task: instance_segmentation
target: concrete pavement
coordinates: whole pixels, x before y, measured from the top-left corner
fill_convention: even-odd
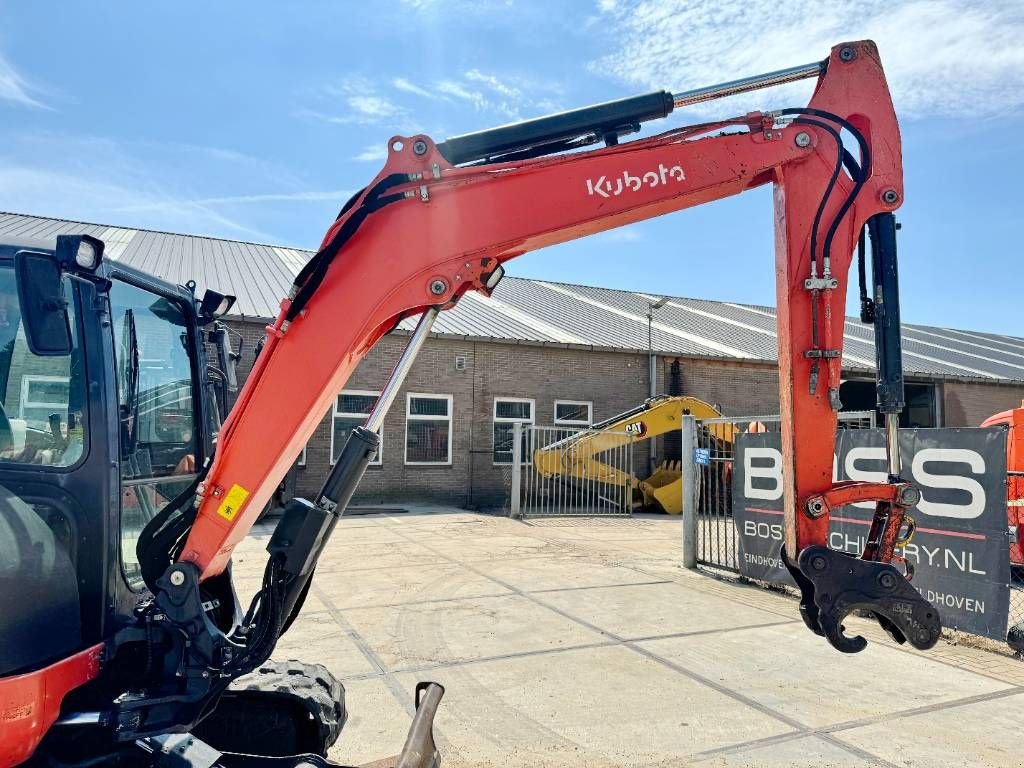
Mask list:
[[[345,682],[350,720],[331,758],[356,764],[399,751],[412,715],[412,688],[418,680],[433,679],[447,686],[436,729],[445,765],[486,766],[949,766],[1021,766],[1024,762],[1015,733],[1024,699],[1024,664],[986,651],[943,644],[927,654],[895,647],[876,627],[854,619],[855,629],[873,641],[863,654],[842,656],[802,626],[793,599],[757,588],[725,582],[678,568],[680,521],[670,517],[522,522],[452,510],[420,510],[416,513],[347,517],[341,522],[318,571],[304,614],[280,644],[276,656],[322,662]],[[236,574],[244,590],[255,590],[262,569],[266,536],[254,536],[236,551]]]

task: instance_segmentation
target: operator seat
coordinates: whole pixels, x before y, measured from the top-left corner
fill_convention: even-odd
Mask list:
[[[76,570],[67,551],[57,540],[52,530],[27,502],[0,485],[0,676],[34,670],[65,657],[80,649],[82,641],[79,590]]]

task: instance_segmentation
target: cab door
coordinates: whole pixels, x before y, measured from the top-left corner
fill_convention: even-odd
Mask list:
[[[204,457],[203,408],[199,378],[200,365],[194,309],[190,296],[147,281],[132,273],[115,271],[109,294],[117,392],[120,482],[120,549],[123,574],[131,590],[142,590],[144,585],[136,549],[137,539],[146,524],[192,484]]]

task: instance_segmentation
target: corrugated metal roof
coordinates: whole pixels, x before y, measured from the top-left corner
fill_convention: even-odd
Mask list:
[[[266,319],[276,316],[280,299],[287,294],[292,280],[313,251],[205,237],[108,226],[0,212],[0,236],[49,240],[61,233],[89,233],[105,240],[108,256],[178,284],[193,278],[201,291],[209,286],[238,297],[233,313],[242,317]],[[653,296],[638,292],[507,277],[489,298],[471,293],[452,310],[441,314],[434,328],[438,334],[518,342],[634,350],[648,349],[646,309]],[[775,310],[769,307],[678,297],[656,311],[652,337],[654,349],[662,354],[773,362],[777,360]],[[902,328],[905,372],[932,377],[1024,381],[1024,338],[906,323]],[[844,368],[869,370],[874,364],[873,330],[850,318],[844,329]],[[398,327],[411,331],[416,319],[406,319]]]

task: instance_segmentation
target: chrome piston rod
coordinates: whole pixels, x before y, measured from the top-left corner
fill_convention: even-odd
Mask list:
[[[885,413],[886,448],[888,468],[888,473],[890,477],[899,477],[901,473],[901,462],[899,442],[899,413]]]
[[[372,411],[367,418],[364,426],[368,430],[379,433],[386,416],[418,354],[429,335],[431,329],[440,312],[439,308],[431,307],[424,312],[420,319],[416,328]]]
[[[828,61],[820,61],[807,64],[699,88],[673,95],[673,104],[675,109],[725,97],[819,76],[825,72]]]
[[[317,497],[316,506],[339,517],[343,514],[369,463],[380,448],[380,433],[386,416],[407,376],[439,313],[438,307],[431,307],[425,311],[382,392],[363,426],[353,429]]]

